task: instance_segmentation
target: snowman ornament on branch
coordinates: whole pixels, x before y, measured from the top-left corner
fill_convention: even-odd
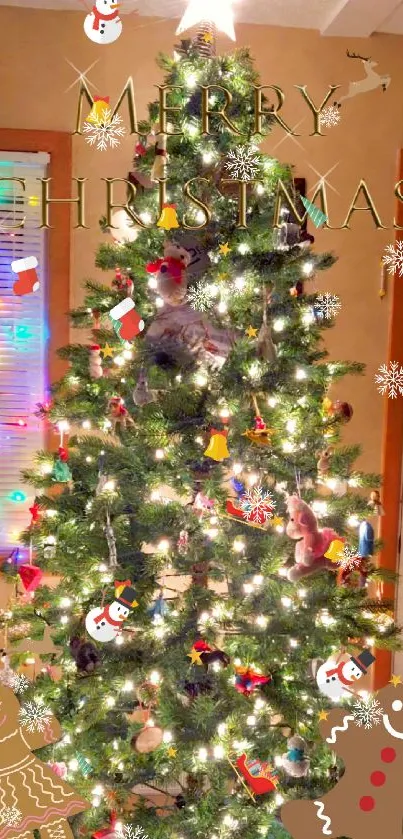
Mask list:
[[[113,0],[95,0],[92,10],[86,17],[84,23],[84,29],[85,33],[89,39],[98,44],[108,44],[112,43],[118,39],[122,32],[122,23],[119,16],[118,3],[113,2]]]

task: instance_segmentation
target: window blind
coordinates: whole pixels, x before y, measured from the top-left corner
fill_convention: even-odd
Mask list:
[[[0,179],[0,550],[2,555],[18,546],[19,535],[30,523],[29,511],[34,495],[33,489],[22,482],[20,470],[32,467],[34,453],[44,445],[43,425],[34,415],[37,402],[43,402],[46,388],[45,367],[47,333],[46,314],[46,232],[40,229],[40,205],[41,185],[37,178],[45,177],[50,157],[47,153],[0,152],[0,178],[16,177],[25,179],[25,192],[20,184]],[[11,269],[11,262],[33,256],[39,264],[36,270],[40,283],[39,290],[17,297],[13,291],[13,284],[19,278]],[[9,228],[22,220],[25,214],[25,227]]]

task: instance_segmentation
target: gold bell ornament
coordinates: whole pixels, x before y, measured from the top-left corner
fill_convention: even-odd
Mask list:
[[[210,432],[210,441],[208,446],[204,453],[204,455],[218,462],[220,462],[230,456],[227,444],[228,429],[220,430],[212,428]]]
[[[180,227],[177,216],[175,204],[164,204],[161,215],[157,223],[157,227],[163,228],[167,230],[176,229]]]
[[[106,112],[110,112],[110,99],[108,96],[104,96],[100,97],[94,96],[94,100],[91,111],[86,120],[91,123],[95,123],[103,122]]]

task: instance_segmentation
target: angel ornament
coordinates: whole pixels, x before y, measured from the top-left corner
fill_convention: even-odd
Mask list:
[[[62,735],[61,727],[55,717],[43,706],[39,706],[38,713],[35,718],[35,703],[28,703],[20,709],[19,701],[10,688],[0,684],[0,705],[1,709],[0,722],[0,770],[1,776],[0,839],[33,839],[33,831],[38,830],[42,839],[74,839],[74,835],[68,822],[67,818],[90,808],[90,804],[83,799],[48,766],[33,755],[31,751],[58,741]]]

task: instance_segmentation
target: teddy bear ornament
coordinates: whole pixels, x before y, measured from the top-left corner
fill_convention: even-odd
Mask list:
[[[156,275],[156,290],[165,303],[175,306],[180,305],[184,301],[187,292],[186,269],[189,264],[191,257],[188,251],[174,242],[166,241],[164,245],[164,256],[146,265],[146,272]]]
[[[292,495],[287,497],[286,501],[289,518],[285,533],[292,539],[296,541],[295,550],[295,559],[296,563],[288,572],[289,581],[295,582],[304,577],[328,569],[335,570],[335,565],[324,556],[333,541],[340,539],[336,532],[330,528],[319,529],[316,517],[310,506],[297,495]]]

